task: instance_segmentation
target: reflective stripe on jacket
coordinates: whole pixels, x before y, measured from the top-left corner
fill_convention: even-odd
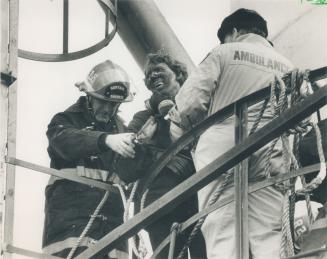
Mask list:
[[[76,168],[70,168],[62,169],[60,170],[64,172],[71,175],[83,177],[101,181],[105,182],[109,182],[115,184],[123,184],[123,183],[118,176],[114,173],[109,173],[109,171],[97,169],[87,168],[82,167],[84,166],[79,166]],[[48,182],[47,186],[54,184],[57,181],[63,179],[55,176],[51,176]]]
[[[49,142],[48,152],[51,159],[51,167],[59,170],[63,170],[68,173],[101,181],[115,182],[115,178],[114,165],[116,157],[115,153],[105,145],[105,139],[108,134],[115,134],[124,131],[124,125],[118,116],[114,116],[108,123],[98,123],[88,108],[87,98],[81,97],[77,102],[66,110],[55,115],[48,126],[47,135]],[[97,206],[104,196],[105,191],[83,184],[67,180],[52,177],[45,191],[45,217],[42,247],[47,247],[65,240],[71,240],[80,236]],[[107,234],[116,227],[123,223],[123,215],[124,211],[122,199],[118,193],[111,192],[109,196],[93,223],[86,236],[97,241]],[[116,246],[121,250],[126,249],[126,244],[123,242]],[[66,250],[59,253],[64,258],[67,252]],[[79,253],[80,249],[75,254]]]

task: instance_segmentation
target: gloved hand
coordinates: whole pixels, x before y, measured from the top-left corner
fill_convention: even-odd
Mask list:
[[[135,149],[134,151],[135,146],[133,142],[134,137],[135,139],[135,134],[133,133],[122,133],[120,134],[111,134],[107,135],[105,141],[106,145],[114,151],[126,158],[134,158],[135,154]]]

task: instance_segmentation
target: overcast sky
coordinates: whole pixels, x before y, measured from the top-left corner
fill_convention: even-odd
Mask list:
[[[136,87],[137,97],[135,103],[122,106],[123,116],[128,122],[136,111],[142,109],[144,100],[148,95],[143,82],[143,74],[117,34],[109,46],[95,54],[80,60],[62,63],[44,63],[19,59],[18,78],[17,158],[46,166],[50,166],[46,150],[47,142],[45,134],[47,125],[54,114],[65,109],[79,97],[79,91],[74,87],[74,83],[84,79],[91,68],[98,63],[106,59],[110,59],[124,67],[134,80]],[[196,64],[200,62],[211,48],[218,44],[216,33],[218,26],[223,18],[230,12],[231,2],[226,0],[155,0],[158,6],[191,57]],[[14,245],[36,251],[41,251],[41,240],[43,224],[44,189],[48,176],[17,167],[15,220]],[[61,52],[62,42],[62,0],[29,0],[20,2],[19,48],[39,52],[56,53]],[[89,46],[99,41],[103,36],[104,20],[103,13],[95,0],[70,0],[70,49],[75,51]],[[246,1],[248,6],[259,9],[267,19],[272,36],[281,30],[294,18],[312,8],[299,0],[263,1]],[[326,58],[320,57],[315,64],[319,66]],[[283,41],[285,36],[278,39],[280,44],[287,45]],[[13,258],[25,258],[20,255]],[[238,6],[242,6],[237,3],[233,7]],[[292,57],[296,60],[294,53]]]

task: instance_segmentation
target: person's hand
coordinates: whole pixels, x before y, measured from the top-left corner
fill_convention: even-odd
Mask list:
[[[106,145],[114,151],[126,158],[134,158],[135,154],[135,149],[134,151],[135,146],[133,142],[134,137],[134,133],[123,133],[119,134],[115,134],[107,135],[106,139],[105,140]]]
[[[156,92],[154,92],[151,96],[149,100],[150,105],[152,109],[156,112],[159,112],[159,104],[165,101],[170,100],[170,97],[166,95]]]

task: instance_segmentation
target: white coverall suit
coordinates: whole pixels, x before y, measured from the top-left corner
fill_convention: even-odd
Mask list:
[[[250,33],[238,37],[236,42],[220,45],[213,49],[183,85],[176,97],[177,108],[180,114],[182,127],[188,130],[193,125],[239,99],[265,87],[274,79],[274,75],[282,75],[292,68],[292,64],[285,58],[276,52],[266,39],[256,34]],[[249,231],[250,249],[253,259],[275,259],[279,257],[281,234],[282,194],[273,187],[268,187],[249,195]],[[208,258],[230,259],[235,258],[235,221],[234,202],[215,211],[208,216],[203,225],[202,230],[205,238]],[[235,145],[234,136],[234,118],[232,117],[221,123],[211,126],[200,137],[195,152],[194,160],[197,172]],[[262,180],[264,176],[266,146],[259,150],[249,158],[249,182]],[[211,196],[223,181],[225,176],[221,176],[200,190],[198,194],[199,202],[199,208],[202,209],[206,207]],[[286,172],[282,163],[281,146],[279,142],[274,150],[271,162],[273,175]],[[249,108],[248,120],[250,128],[261,106],[259,104]],[[219,199],[234,195],[234,188],[230,184]],[[269,107],[265,113],[260,126],[268,122],[272,117]]]

